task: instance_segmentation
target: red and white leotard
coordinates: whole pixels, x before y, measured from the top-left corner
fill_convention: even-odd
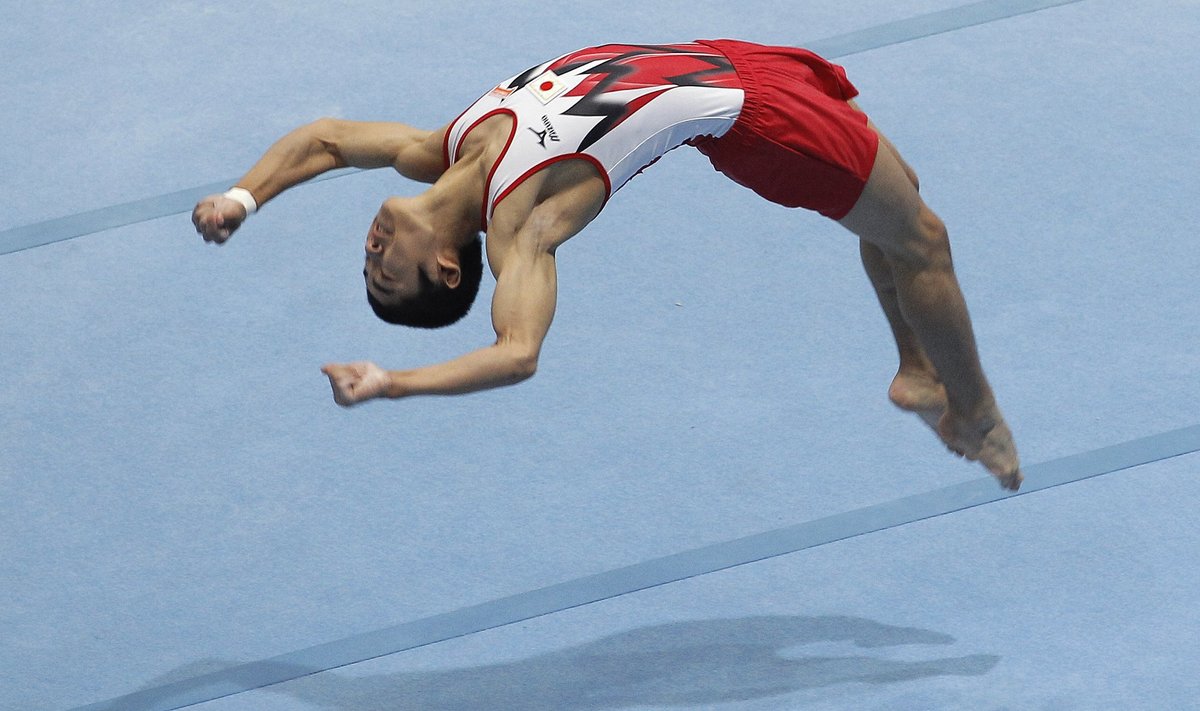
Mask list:
[[[485,230],[496,206],[528,176],[557,161],[576,158],[592,161],[606,180],[609,195],[668,151],[700,137],[720,138],[733,126],[742,110],[744,91],[729,59],[712,48],[698,43],[647,46],[609,45],[580,50],[536,66],[504,82],[477,101],[452,123],[445,140],[446,166],[458,161],[460,149],[468,133],[482,121],[503,113],[515,119],[507,144],[492,168],[488,181],[483,216]]]
[[[457,160],[465,136],[482,121],[500,114],[514,118],[510,135],[489,176],[482,213],[485,230],[496,205],[527,177],[556,161],[575,158],[591,161],[606,180],[609,195],[668,151],[684,143],[695,146],[726,176],[777,204],[814,210],[835,220],[844,217],[856,203],[870,177],[880,143],[866,116],[850,102],[858,93],[842,68],[805,49],[762,45],[734,40],[702,40],[688,44],[652,45],[608,45],[581,50],[537,66],[499,85],[464,112],[448,129],[444,148],[447,167]]]

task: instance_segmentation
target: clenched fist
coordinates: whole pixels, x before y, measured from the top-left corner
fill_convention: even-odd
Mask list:
[[[245,220],[247,216],[247,208],[241,203],[223,195],[213,195],[202,199],[195,207],[192,214],[192,220],[197,232],[208,242],[223,244]]]
[[[328,376],[336,403],[344,407],[348,407],[373,398],[384,396],[389,382],[388,372],[371,362],[359,362],[348,364],[327,364],[320,370]]]

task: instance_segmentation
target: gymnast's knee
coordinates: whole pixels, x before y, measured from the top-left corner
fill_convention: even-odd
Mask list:
[[[949,236],[947,227],[940,217],[926,206],[923,206],[914,219],[900,254],[896,254],[894,258],[911,268],[922,269],[944,269],[948,270],[952,268]]]

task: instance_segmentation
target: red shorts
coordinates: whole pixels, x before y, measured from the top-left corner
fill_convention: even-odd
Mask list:
[[[720,138],[702,138],[692,142],[723,174],[767,199],[784,206],[808,208],[836,220],[845,216],[857,201],[874,166],[879,137],[867,126],[867,117],[846,103],[858,94],[843,69],[804,49],[764,46],[732,40],[701,41],[730,59],[745,90],[744,108],[732,128]]]

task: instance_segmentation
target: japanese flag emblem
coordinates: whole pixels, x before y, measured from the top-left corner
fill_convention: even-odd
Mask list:
[[[543,104],[548,104],[567,91],[569,87],[556,74],[548,70],[525,85],[539,100]]]

